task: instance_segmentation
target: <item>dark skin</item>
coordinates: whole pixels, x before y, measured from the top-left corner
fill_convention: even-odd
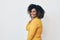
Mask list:
[[[31,17],[30,23],[37,15],[36,16],[37,13],[37,12],[35,8],[34,8],[30,11],[32,12],[28,12]]]

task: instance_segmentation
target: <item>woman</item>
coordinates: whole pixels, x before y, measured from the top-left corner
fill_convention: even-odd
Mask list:
[[[28,8],[28,14],[30,15],[31,19],[26,26],[26,29],[28,32],[27,40],[42,40],[42,35],[41,37],[42,33],[42,23],[41,19],[44,17],[44,13],[45,13],[42,7],[38,5],[32,4],[30,4]]]

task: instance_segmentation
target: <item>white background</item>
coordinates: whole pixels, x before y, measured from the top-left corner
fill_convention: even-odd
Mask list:
[[[42,39],[45,40],[60,40],[60,17],[59,19],[60,15],[59,12],[60,14],[60,0],[0,0],[0,40],[26,40],[27,39],[27,35],[26,26],[27,22],[31,19],[30,18],[27,12],[27,7],[30,6],[28,5],[32,3],[40,5],[44,8],[45,12],[45,15],[43,19],[42,18],[43,26],[43,30]]]

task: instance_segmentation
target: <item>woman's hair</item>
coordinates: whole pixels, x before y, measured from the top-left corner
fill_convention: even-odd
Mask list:
[[[31,12],[32,9],[35,8],[37,12],[37,17],[41,19],[42,17],[43,19],[45,11],[44,10],[41,6],[33,4],[30,4],[28,8],[28,12]]]

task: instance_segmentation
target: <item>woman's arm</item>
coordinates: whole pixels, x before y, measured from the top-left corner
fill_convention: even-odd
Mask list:
[[[32,40],[37,30],[38,26],[36,25],[38,25],[37,22],[33,22],[30,26],[30,29],[28,33],[28,36],[27,40]]]

